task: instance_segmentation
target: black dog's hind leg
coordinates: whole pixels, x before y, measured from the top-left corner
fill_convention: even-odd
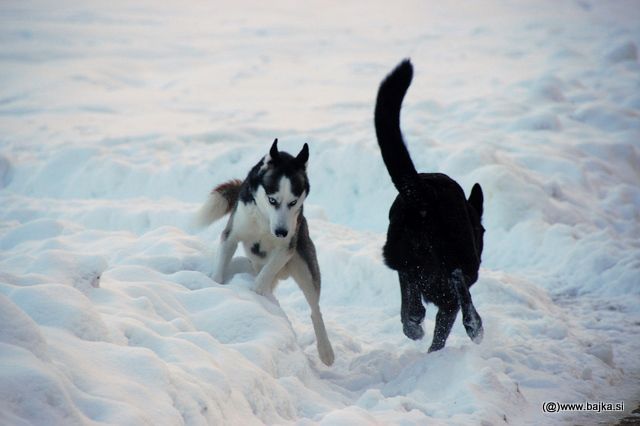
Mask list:
[[[413,274],[403,271],[399,271],[399,278],[401,290],[401,320],[403,324],[403,331],[406,336],[413,340],[421,339],[424,335],[424,331],[421,324],[425,316],[426,311],[422,303],[421,297],[420,284],[417,277]]]
[[[436,318],[436,322],[432,342],[428,352],[431,352],[439,350],[443,348],[450,333],[456,319],[459,308],[456,303],[449,306],[440,306]]]
[[[473,304],[470,293],[467,286],[462,272],[460,269],[456,269],[452,274],[451,279],[451,283],[456,292],[462,313],[464,326],[468,335],[474,343],[478,344],[482,341],[483,335],[483,330],[482,321]]]

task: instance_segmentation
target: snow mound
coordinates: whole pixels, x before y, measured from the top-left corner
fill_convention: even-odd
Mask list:
[[[637,47],[635,43],[631,41],[626,41],[614,47],[606,53],[605,57],[607,61],[612,63],[616,63],[628,61],[632,61],[637,62],[638,58],[638,51]]]
[[[4,1],[0,18],[0,385],[0,425],[162,424],[173,425],[516,424],[520,425],[613,423],[623,413],[542,413],[542,402],[625,401],[629,408],[637,396],[640,310],[640,85],[638,55],[640,9],[634,0],[603,2],[587,0],[464,3],[410,1],[397,5],[385,1],[299,4],[293,1],[234,3],[127,1],[93,2]],[[416,72],[403,108],[401,125],[417,170],[450,174],[468,193],[475,182],[481,183],[485,198],[485,246],[480,278],[470,290],[486,331],[481,345],[470,342],[459,319],[443,351],[428,353],[437,310],[427,305],[424,340],[411,341],[402,334],[398,277],[381,261],[390,205],[397,195],[381,160],[372,120],[377,85],[399,60],[410,55]],[[322,271],[321,310],[337,359],[329,369],[319,360],[307,301],[292,280],[282,282],[271,300],[253,293],[254,277],[241,273],[224,286],[212,282],[213,260],[225,219],[203,230],[193,228],[193,218],[214,185],[245,176],[278,136],[282,150],[296,152],[308,142],[311,191],[304,207]]]

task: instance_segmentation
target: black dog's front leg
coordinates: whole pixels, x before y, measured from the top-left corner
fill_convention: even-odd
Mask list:
[[[413,340],[421,339],[424,335],[424,331],[421,324],[425,316],[426,311],[422,303],[419,283],[416,277],[409,273],[400,270],[399,277],[401,292],[401,320],[403,324],[403,331],[406,336]]]

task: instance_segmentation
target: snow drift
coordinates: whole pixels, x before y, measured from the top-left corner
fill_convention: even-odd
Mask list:
[[[638,59],[640,8],[637,2],[458,2],[434,5],[426,2],[314,3],[304,8],[290,1],[211,4],[204,2],[64,2],[55,4],[32,0],[2,2],[0,15],[0,424],[13,424],[542,424],[609,421],[623,413],[542,413],[542,402],[625,401],[629,411],[637,400],[640,306],[640,66]],[[482,345],[470,344],[458,320],[444,350],[427,355],[435,309],[427,307],[426,340],[414,343],[401,334],[397,277],[381,263],[388,208],[396,194],[381,160],[371,121],[378,82],[400,59],[410,55],[417,72],[403,112],[403,129],[417,169],[448,173],[468,191],[476,181],[485,189],[485,247],[480,278],[471,293],[486,327]],[[323,275],[322,310],[337,358],[331,369],[318,361],[307,304],[293,282],[280,283],[277,305],[251,292],[252,277],[239,274],[225,287],[211,281],[212,258],[223,222],[198,232],[190,222],[213,185],[232,178],[243,178],[278,136],[283,150],[293,152],[309,142],[311,191],[305,207]]]

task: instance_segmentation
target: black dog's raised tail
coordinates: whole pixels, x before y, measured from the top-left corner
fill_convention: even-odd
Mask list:
[[[383,159],[393,183],[401,194],[411,193],[411,188],[417,177],[417,172],[415,168],[405,145],[400,127],[400,113],[403,100],[413,77],[413,68],[409,60],[405,59],[386,77],[379,87],[375,111],[375,125],[378,143],[380,147]]]

